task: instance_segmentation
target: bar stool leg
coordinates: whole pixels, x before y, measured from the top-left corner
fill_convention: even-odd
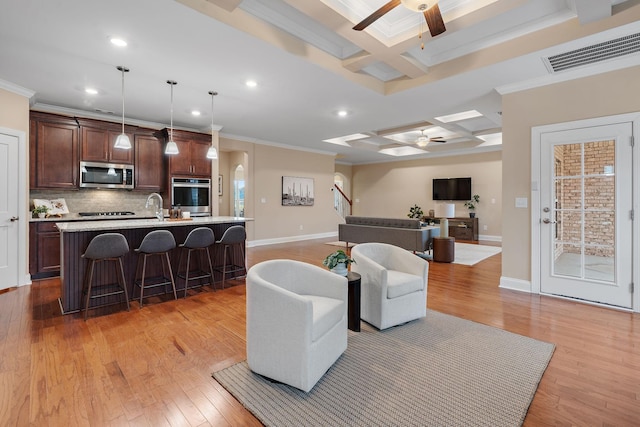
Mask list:
[[[122,288],[124,292],[126,304],[127,306],[127,311],[130,311],[130,306],[128,294],[128,291],[124,274],[122,259],[120,256],[117,260],[120,268],[119,267],[120,272],[119,281]]]
[[[208,262],[210,275],[210,282],[213,290],[215,291],[215,285],[213,269],[211,259],[209,248],[210,247],[206,247],[206,257]]]
[[[173,274],[170,262],[169,256],[167,252],[165,252],[165,259],[169,272],[169,276],[171,280],[172,287],[173,289],[174,299],[177,299],[177,295],[175,283]]]
[[[147,254],[143,254],[142,275],[140,285],[140,296],[139,301],[140,309],[143,305],[144,286],[144,282],[146,275],[146,268]]]
[[[86,321],[87,319],[89,305],[91,294],[91,290],[93,277],[93,273],[95,261],[91,258],[89,265],[88,273],[89,272],[87,283],[86,299],[85,306],[84,320]]]
[[[189,277],[189,273],[191,254],[191,249],[189,249],[187,255],[186,267],[185,278],[185,285],[184,298],[188,297],[187,296],[188,285]]]

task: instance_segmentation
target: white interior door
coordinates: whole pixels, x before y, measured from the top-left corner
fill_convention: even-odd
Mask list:
[[[0,290],[18,285],[18,263],[19,241],[18,236],[19,232],[18,209],[19,205],[18,200],[18,147],[19,141],[17,137],[0,133]]]
[[[622,123],[543,133],[540,142],[540,219],[540,292],[628,308],[632,308],[632,291],[633,269],[632,260],[633,238],[633,171],[632,122]]]

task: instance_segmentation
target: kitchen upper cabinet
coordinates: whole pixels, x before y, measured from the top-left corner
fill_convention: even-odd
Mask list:
[[[90,122],[93,126],[84,126],[84,119],[81,123],[81,161],[104,162],[118,164],[133,164],[133,149],[124,149],[114,148],[115,140],[122,132],[121,127],[111,123],[94,121]],[[134,146],[134,135],[125,128],[125,132]]]
[[[164,158],[163,150],[164,146],[162,139],[152,135],[146,135],[136,134],[135,139],[135,189],[145,191],[158,192],[162,191],[163,186],[165,179],[164,171],[165,169],[163,164]]]
[[[173,138],[178,147],[179,154],[173,155],[168,155],[168,163],[169,177],[176,176],[211,177],[211,160],[206,157],[207,152],[211,144],[211,136],[207,135],[184,131],[179,131],[173,130]],[[163,132],[166,143],[169,139],[169,131],[164,128]]]
[[[79,157],[79,124],[72,118],[41,113],[32,112],[30,116],[30,188],[35,189],[57,188],[70,189],[78,189]]]

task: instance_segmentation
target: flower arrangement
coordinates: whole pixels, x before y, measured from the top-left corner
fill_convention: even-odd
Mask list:
[[[344,264],[345,269],[351,263],[355,263],[355,260],[351,258],[342,250],[337,250],[326,257],[323,261],[323,265],[330,269],[330,270],[336,268],[340,264]]]
[[[42,217],[48,213],[49,209],[48,207],[44,205],[39,205],[41,206],[35,206],[32,212],[35,215]]]
[[[416,204],[414,204],[414,206],[410,208],[409,213],[406,215],[410,218],[415,219],[422,219],[424,215],[424,213],[420,206]]]

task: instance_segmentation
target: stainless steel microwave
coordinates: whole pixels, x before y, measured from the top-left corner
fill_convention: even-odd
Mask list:
[[[133,175],[134,169],[133,165],[114,164],[94,162],[86,162],[82,161],[80,164],[80,187],[85,188],[134,189],[134,179]]]

